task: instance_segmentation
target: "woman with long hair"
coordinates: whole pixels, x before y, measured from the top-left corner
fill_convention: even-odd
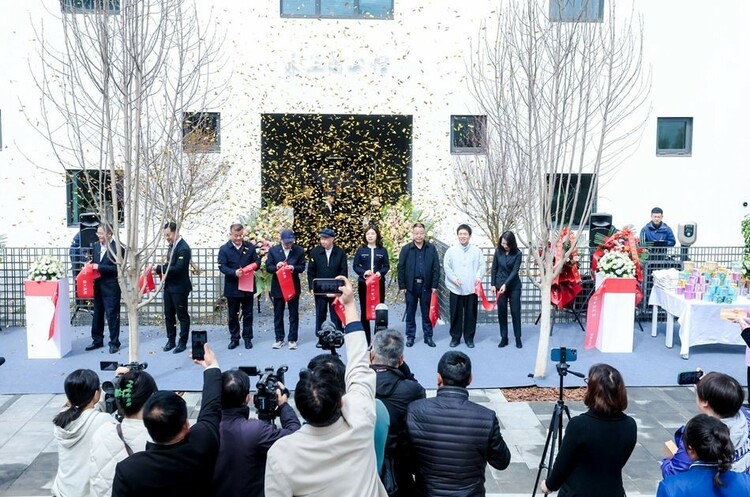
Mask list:
[[[501,339],[497,347],[503,347],[508,346],[508,303],[510,308],[516,347],[522,349],[521,332],[521,296],[522,286],[519,272],[523,258],[522,253],[518,248],[515,236],[512,231],[504,231],[498,242],[493,259],[491,271],[493,285],[496,290],[498,315]]]
[[[90,369],[78,369],[69,374],[65,379],[64,388],[67,399],[66,407],[54,417],[54,435],[58,448],[58,470],[52,486],[52,494],[58,497],[87,497],[89,493],[89,458],[93,435],[101,425],[115,422],[114,418],[102,411],[97,404],[100,398],[100,383],[98,375]]]
[[[374,273],[380,274],[378,283],[380,291],[380,299],[378,303],[383,303],[385,299],[385,277],[390,268],[389,263],[389,256],[387,250],[383,247],[381,233],[375,225],[368,225],[364,233],[363,240],[364,244],[356,251],[353,262],[353,268],[358,276],[358,291],[360,306],[360,311],[361,321],[366,334],[368,345],[371,340],[370,322],[367,318],[366,313],[366,281],[369,276]]]
[[[750,474],[731,471],[735,450],[731,441],[729,428],[720,420],[707,414],[699,414],[688,421],[683,434],[683,442],[690,457],[693,462],[688,471],[673,475],[660,482],[657,492],[657,497],[697,497],[750,495]]]
[[[541,489],[543,493],[559,490],[558,496],[595,497],[625,497],[622,476],[622,469],[628,460],[635,446],[637,438],[637,429],[635,421],[624,413],[628,403],[626,388],[619,370],[607,364],[595,364],[589,369],[588,386],[584,401],[588,411],[571,419],[568,425],[556,460],[546,479],[541,482]]]

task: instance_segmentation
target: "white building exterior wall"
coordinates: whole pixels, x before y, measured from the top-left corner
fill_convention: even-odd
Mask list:
[[[452,241],[455,224],[466,220],[443,199],[451,188],[450,115],[474,113],[475,106],[466,87],[466,67],[472,38],[476,38],[481,23],[505,3],[496,1],[396,0],[394,20],[325,20],[280,18],[278,0],[243,2],[202,2],[198,5],[206,17],[210,6],[220,29],[226,30],[227,102],[219,109],[189,109],[221,112],[222,153],[235,161],[230,199],[211,223],[196,222],[185,227],[183,234],[195,246],[215,246],[225,239],[225,227],[260,201],[260,114],[269,113],[404,114],[413,116],[412,189],[414,203],[442,221],[438,235]],[[598,210],[612,213],[615,225],[635,224],[639,228],[648,221],[651,207],[658,205],[665,209],[665,221],[675,229],[680,222],[694,221],[699,224],[697,245],[740,245],[739,222],[750,210],[741,204],[750,201],[750,170],[743,152],[750,108],[750,64],[747,60],[750,9],[743,0],[708,3],[695,0],[633,0],[636,12],[644,14],[645,67],[652,69],[651,112],[638,148],[599,189]],[[9,246],[44,244],[67,245],[76,229],[66,227],[64,173],[45,140],[34,128],[40,121],[39,94],[31,74],[39,72],[38,44],[31,24],[43,21],[48,36],[55,36],[57,1],[1,2],[3,15],[0,19],[0,46],[4,55],[0,83],[3,149],[0,153],[0,233],[6,234]],[[656,157],[656,127],[657,117],[694,117],[692,157]],[[630,13],[631,1],[617,2],[620,15]]]

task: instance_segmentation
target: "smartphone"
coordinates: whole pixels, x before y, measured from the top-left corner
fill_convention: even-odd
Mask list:
[[[562,347],[560,348],[555,348],[551,350],[551,361],[556,362],[573,362],[577,360],[577,349],[571,348]]]
[[[191,332],[192,342],[192,359],[197,360],[204,360],[204,346],[207,341],[207,330],[194,330]]]
[[[340,295],[342,292],[340,287],[346,283],[342,280],[334,278],[317,278],[313,280],[313,293],[316,295],[324,295],[333,294]]]
[[[690,385],[697,384],[701,378],[704,373],[703,371],[688,371],[679,373],[677,380],[678,385]]]
[[[116,361],[100,361],[100,370],[103,371],[116,371],[119,365],[120,364]]]

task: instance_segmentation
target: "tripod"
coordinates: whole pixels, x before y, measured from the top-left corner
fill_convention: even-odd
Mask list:
[[[554,462],[556,448],[562,444],[564,413],[570,421],[570,412],[563,399],[563,385],[564,377],[569,373],[582,378],[586,378],[583,374],[570,370],[565,355],[565,348],[561,348],[561,356],[560,361],[556,366],[559,377],[559,393],[558,397],[549,426],[544,448],[541,458],[531,497],[535,496],[541,480],[541,476],[544,469],[550,470]]]

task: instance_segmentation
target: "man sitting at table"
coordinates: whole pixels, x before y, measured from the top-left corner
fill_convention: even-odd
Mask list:
[[[662,222],[663,216],[663,210],[659,207],[654,207],[651,211],[651,221],[643,227],[640,233],[640,239],[642,243],[650,243],[654,247],[671,247],[675,246],[676,242],[672,229],[667,224]]]

